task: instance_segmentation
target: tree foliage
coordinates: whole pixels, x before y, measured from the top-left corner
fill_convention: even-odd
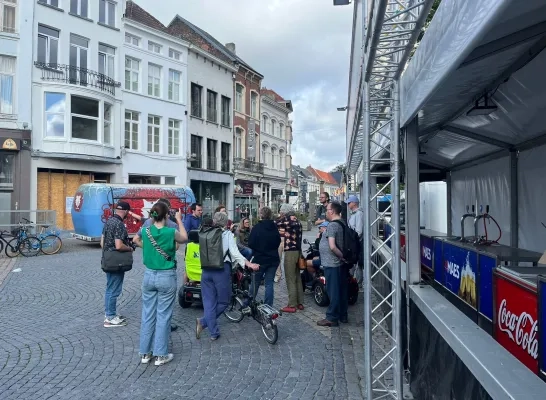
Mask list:
[[[331,173],[336,172],[340,172],[345,173],[346,171],[346,165],[345,163],[341,163],[334,167],[330,172]]]

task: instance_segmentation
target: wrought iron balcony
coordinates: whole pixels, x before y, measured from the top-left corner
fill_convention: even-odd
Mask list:
[[[42,80],[59,82],[88,87],[88,86],[96,88],[115,96],[115,88],[121,86],[121,83],[101,73],[84,68],[61,64],[49,64],[36,61],[34,65],[42,70]]]
[[[264,164],[253,161],[240,158],[236,158],[234,161],[234,168],[240,170],[252,172],[262,174],[264,173]]]

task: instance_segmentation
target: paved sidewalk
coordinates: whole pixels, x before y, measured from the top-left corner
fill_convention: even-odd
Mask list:
[[[257,322],[245,318],[239,325],[220,318],[221,339],[212,343],[204,333],[200,341],[195,339],[195,318],[202,315],[202,309],[196,305],[186,310],[175,305],[174,319],[180,328],[172,333],[170,350],[176,355],[172,363],[160,367],[139,364],[138,349],[141,305],[140,288],[143,270],[140,250],[136,252],[134,269],[126,275],[123,294],[118,303],[119,311],[130,319],[128,327],[103,329],[103,313],[105,278],[99,266],[100,252],[97,246],[66,239],[61,255],[30,258],[18,258],[15,264],[4,265],[4,260],[0,259],[0,318],[4,323],[0,325],[0,399],[96,399],[100,398],[145,399],[361,399],[362,310],[361,301],[350,307],[349,324],[336,328],[321,328],[316,325],[317,320],[323,318],[325,309],[315,305],[310,294],[305,296],[306,310],[290,315],[285,313],[279,320],[279,342],[275,345],[268,345]],[[286,303],[285,281],[281,280],[275,287],[276,306],[283,307]],[[21,268],[20,272],[8,273],[14,267]],[[181,283],[182,267],[179,273]]]
[[[8,257],[4,255],[0,255],[0,287],[1,287],[4,280],[12,270],[15,264],[16,260],[16,259],[12,258],[8,258]]]

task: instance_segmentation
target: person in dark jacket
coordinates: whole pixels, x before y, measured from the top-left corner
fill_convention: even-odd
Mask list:
[[[185,216],[183,224],[186,230],[186,232],[190,232],[192,230],[196,230],[200,228],[203,211],[202,205],[198,203],[195,203],[190,206],[191,214]]]
[[[264,207],[260,209],[260,221],[252,229],[249,236],[248,245],[253,252],[253,262],[260,265],[260,267],[254,280],[254,297],[256,297],[259,286],[261,280],[264,279],[265,283],[265,297],[264,302],[273,307],[274,293],[274,281],[275,273],[280,261],[278,249],[281,242],[281,238],[276,224],[273,220],[273,215],[272,210],[268,207]]]

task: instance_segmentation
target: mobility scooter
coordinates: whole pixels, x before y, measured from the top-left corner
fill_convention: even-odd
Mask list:
[[[179,303],[182,308],[188,308],[195,302],[202,302],[201,291],[201,272],[202,274],[199,251],[199,230],[191,230],[188,234],[188,242],[186,246],[186,258],[185,256],[186,273],[188,281],[181,286],[178,293],[178,299]]]

